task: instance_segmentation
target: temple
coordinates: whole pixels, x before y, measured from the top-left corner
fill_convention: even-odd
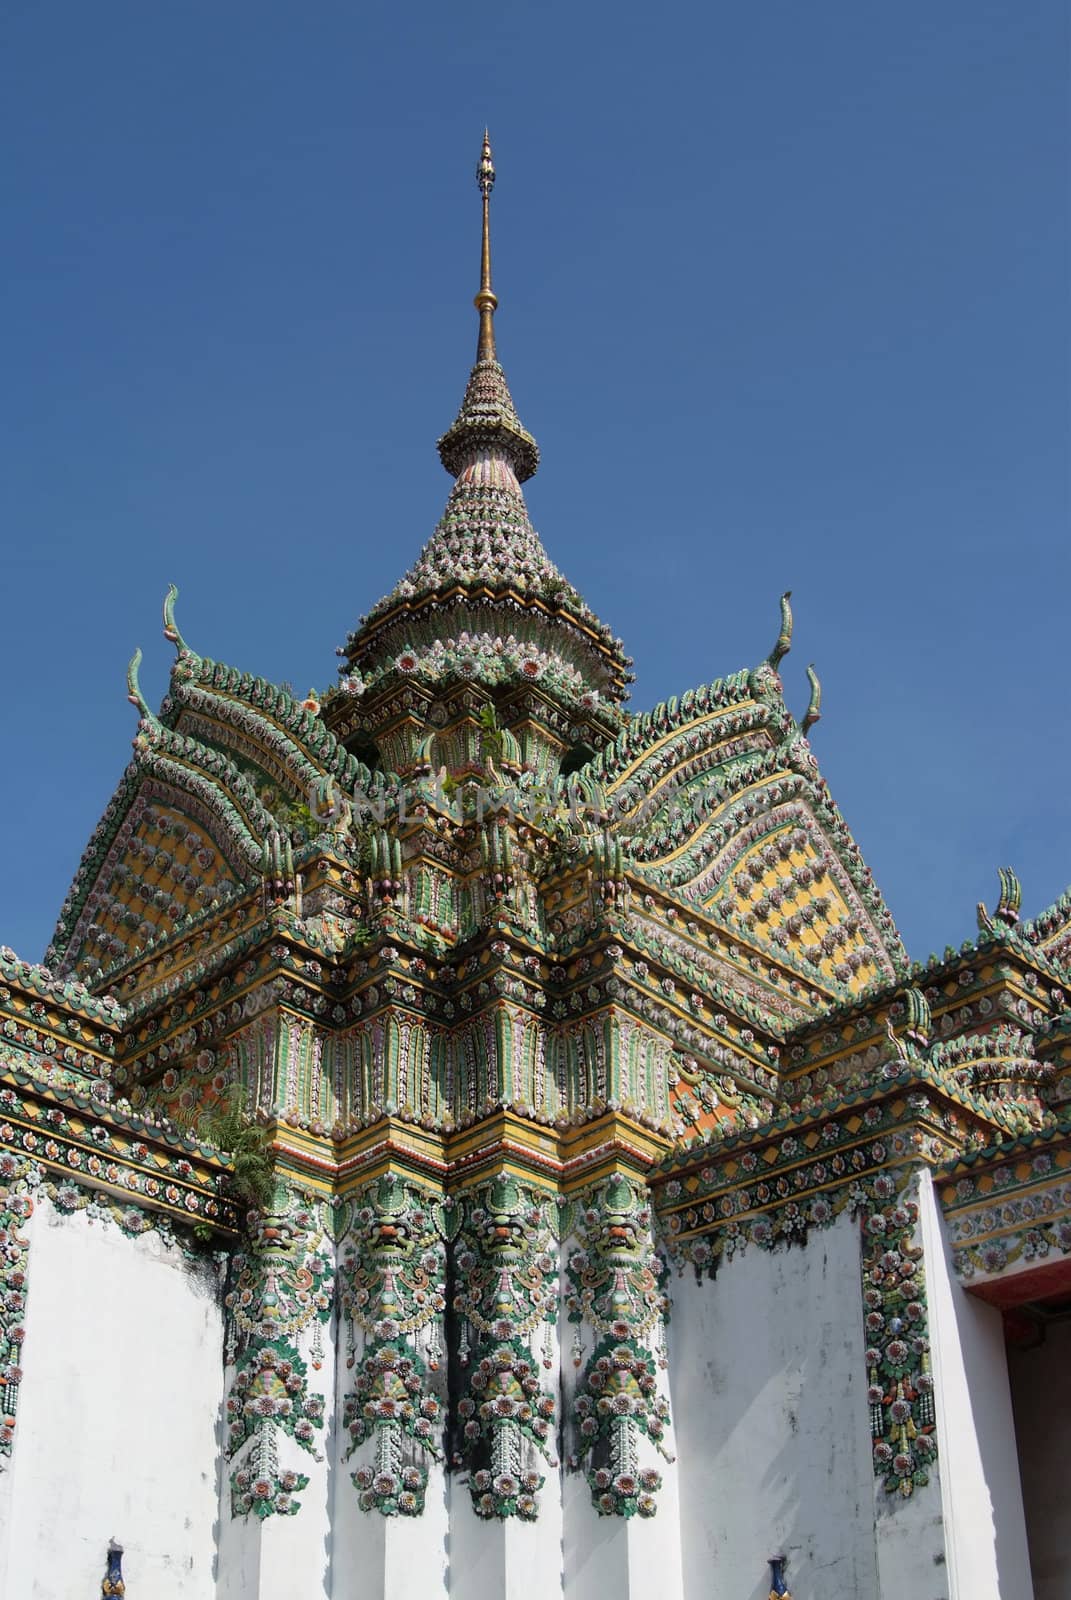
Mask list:
[[[779,670],[794,631],[788,594],[760,660],[644,712],[627,709],[631,659],[554,563],[530,522],[523,487],[540,463],[498,360],[491,251],[492,153],[485,136],[477,173],[483,216],[476,363],[438,452],[451,483],[442,517],[408,571],[345,639],[336,685],[306,698],[205,656],[181,634],[173,588],[162,611],[174,657],[166,699],[153,711],[131,661],[127,688],[138,718],[132,755],[79,864],[43,966],[0,953],[0,1593],[57,1600],[126,1593],[128,1600],[544,1600],[774,1600],[1069,1600],[1071,1506],[1061,1449],[1071,1376],[1071,893],[1028,922],[1009,868],[971,943],[914,963],[819,771],[808,736],[821,711],[818,677],[802,722],[787,710]]]

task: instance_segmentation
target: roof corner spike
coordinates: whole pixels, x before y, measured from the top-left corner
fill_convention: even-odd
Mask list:
[[[127,668],[126,678],[127,684],[127,697],[131,704],[137,708],[142,718],[146,720],[152,720],[152,714],[141,692],[138,675],[143,656],[140,647],[136,648]]]
[[[188,649],[175,621],[175,603],[178,597],[179,591],[176,585],[172,583],[169,587],[163,605],[163,611],[164,635],[167,640],[175,645],[180,654],[186,653]]]
[[[977,915],[979,934],[999,935],[1015,927],[1019,920],[1021,907],[1021,885],[1017,876],[1010,867],[997,868],[1000,887],[1000,896],[994,912],[990,915],[984,902],[977,902]]]
[[[810,687],[810,696],[806,712],[801,725],[804,735],[820,720],[822,695],[821,684],[812,662],[806,669],[806,674]]]
[[[478,362],[496,360],[493,318],[498,302],[492,288],[491,271],[489,212],[491,194],[495,180],[495,173],[488,133],[485,128],[480,159],[477,168],[476,176],[482,199],[482,236],[480,288],[474,302],[480,317],[480,324],[477,357]]]
[[[1000,895],[995,915],[1008,926],[1012,926],[1019,921],[1022,893],[1020,881],[1012,869],[1007,867],[997,868],[1000,885]]]
[[[770,666],[776,670],[780,662],[790,650],[793,630],[793,615],[790,603],[792,591],[785,591],[780,599],[781,628],[776,642],[768,658]]]
[[[928,1048],[932,1035],[932,1012],[923,992],[916,987],[908,987],[904,992],[904,999],[906,1015],[906,1037],[922,1048]]]

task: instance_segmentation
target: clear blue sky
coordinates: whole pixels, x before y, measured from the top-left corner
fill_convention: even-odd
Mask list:
[[[995,898],[998,863],[1020,871],[1028,915],[1055,899],[1071,877],[1068,816],[1069,394],[1068,10],[1061,0],[953,0],[893,7],[855,1],[513,6],[178,0],[8,0],[4,28],[2,235],[3,739],[0,940],[38,959],[84,845],[124,767],[135,725],[122,674],[135,644],[146,648],[143,685],[158,701],[170,658],[158,615],[168,580],[180,584],[179,623],[196,650],[304,689],[333,680],[336,644],[408,564],[435,524],[449,487],[433,443],[453,417],[475,348],[479,204],[472,173],[485,120],[493,133],[499,346],[521,416],[544,451],[528,504],[550,552],[637,658],[636,708],[759,660],[773,643],[780,590],[795,590],[796,646],[785,665],[791,703],[803,712],[805,662],[816,659],[826,695],[815,753],[915,956],[971,934],[976,900]]]

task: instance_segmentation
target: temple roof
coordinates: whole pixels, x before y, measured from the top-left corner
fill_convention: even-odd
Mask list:
[[[339,784],[348,794],[381,792],[384,782],[342,748],[320,718],[278,686],[195,653],[178,632],[173,609],[177,591],[172,585],[164,605],[165,634],[177,648],[167,695],[158,716],[145,704],[138,682],[139,650],[128,668],[128,696],[141,713],[131,761],[89,842],[61,911],[47,958],[61,980],[72,975],[98,984],[100,975],[177,933],[258,884],[266,852],[276,836],[285,840],[311,820],[307,803],[321,785]]]
[[[501,640],[535,647],[520,656],[537,665],[543,657],[563,659],[579,696],[587,691],[614,705],[626,698],[630,664],[621,643],[595,615],[549,557],[530,521],[521,484],[535,473],[540,458],[536,442],[520,422],[496,349],[493,319],[498,300],[491,289],[489,199],[495,176],[486,133],[477,175],[482,198],[483,220],[480,290],[474,301],[481,320],[477,353],[457,418],[437,444],[444,467],[456,479],[443,515],[432,536],[401,581],[373,607],[339,653],[347,658],[342,670],[351,682],[357,672],[361,687],[412,651],[420,662],[433,640],[444,644]]]
[[[770,657],[754,669],[711,682],[632,718],[616,739],[567,781],[574,786],[589,785],[606,811],[609,834],[621,841],[631,867],[683,905],[698,907],[738,934],[741,942],[797,968],[806,981],[842,997],[897,979],[908,958],[888,909],[821,775],[806,736],[817,717],[818,686],[812,670],[811,702],[801,724],[787,710],[777,665],[789,647],[792,617],[784,597],[782,633]]]

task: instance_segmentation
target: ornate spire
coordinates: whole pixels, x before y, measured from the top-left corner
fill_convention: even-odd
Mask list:
[[[572,716],[590,712],[611,722],[631,680],[623,648],[550,559],[530,521],[521,484],[537,470],[539,449],[519,420],[496,351],[493,319],[497,304],[491,278],[489,201],[496,175],[486,132],[476,173],[482,204],[481,278],[475,304],[480,322],[477,355],[457,418],[438,444],[441,460],[454,481],[442,518],[408,573],[362,620],[341,651],[348,692],[365,693],[399,673],[438,685],[454,673],[492,687],[540,678],[543,690],[569,705]]]
[[[480,317],[480,327],[476,361],[492,361],[496,359],[493,323],[493,317],[498,301],[492,290],[489,217],[490,195],[494,187],[495,175],[488,132],[485,127],[482,150],[476,176],[482,199],[481,285],[474,302]]]
[[[474,301],[480,320],[476,363],[472,371],[459,414],[450,429],[437,444],[442,463],[451,476],[458,478],[477,461],[493,456],[514,476],[517,484],[534,475],[539,459],[538,446],[519,421],[496,350],[493,320],[498,302],[491,285],[490,232],[490,197],[496,177],[488,135],[485,131],[476,177],[482,200],[481,283]]]

